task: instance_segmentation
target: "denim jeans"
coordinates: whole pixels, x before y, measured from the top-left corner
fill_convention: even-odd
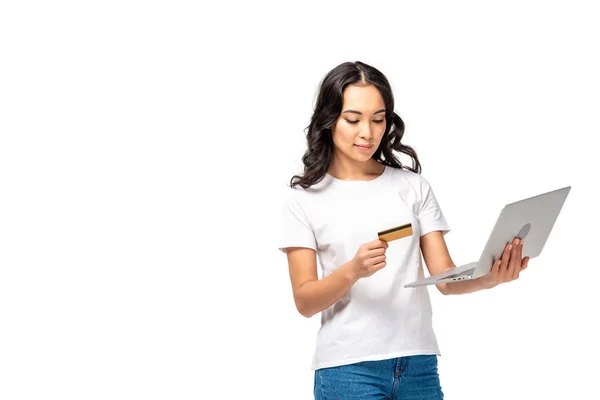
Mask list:
[[[416,355],[377,361],[367,361],[346,365],[319,369],[315,371],[314,382],[314,392],[315,400],[331,400],[335,399],[348,400],[360,399],[365,400],[378,399],[401,400],[442,400],[443,396],[438,373],[438,361],[436,355]]]

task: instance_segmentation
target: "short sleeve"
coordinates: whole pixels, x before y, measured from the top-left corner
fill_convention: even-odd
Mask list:
[[[295,196],[288,195],[283,204],[280,223],[278,243],[278,249],[285,253],[287,247],[301,247],[310,248],[316,251],[317,247],[315,236],[312,230],[307,216],[295,197]]]
[[[420,223],[421,236],[436,230],[442,231],[443,236],[450,231],[450,228],[446,221],[442,211],[438,203],[432,188],[427,180],[421,176],[420,185],[421,197],[420,195],[421,202],[418,214],[419,223]]]

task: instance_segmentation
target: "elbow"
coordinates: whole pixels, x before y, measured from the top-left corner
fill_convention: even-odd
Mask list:
[[[314,314],[314,312],[306,307],[303,302],[296,299],[295,302],[296,308],[299,313],[303,316],[307,318],[311,318]]]
[[[436,286],[440,293],[444,295],[449,295],[451,294],[449,286],[447,283],[437,284]]]
[[[306,311],[300,311],[299,309],[300,314],[306,318],[308,319],[312,317],[314,314],[315,313],[310,313]]]
[[[304,308],[297,307],[298,312],[303,316],[307,318],[310,318],[315,314],[309,310],[308,310]]]

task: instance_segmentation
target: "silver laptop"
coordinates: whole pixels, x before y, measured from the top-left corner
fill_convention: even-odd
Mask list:
[[[494,261],[500,259],[507,243],[511,242],[516,237],[524,239],[524,245],[522,251],[522,257],[535,258],[540,254],[548,238],[556,220],[570,191],[571,186],[566,187],[508,204],[501,210],[500,214],[478,261],[467,264],[406,285],[403,287],[413,287],[459,281],[478,278],[487,274],[491,271]]]

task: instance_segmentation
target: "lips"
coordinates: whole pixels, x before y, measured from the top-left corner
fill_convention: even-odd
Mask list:
[[[358,147],[362,148],[367,149],[372,147],[372,145],[355,145]]]

